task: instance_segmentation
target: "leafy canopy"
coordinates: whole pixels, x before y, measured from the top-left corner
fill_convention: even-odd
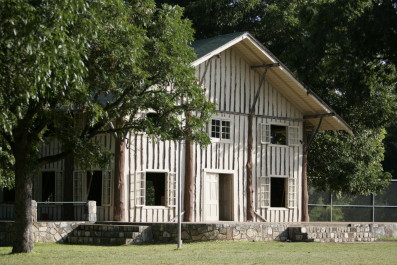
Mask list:
[[[203,92],[197,84],[191,63],[195,58],[195,52],[188,46],[193,39],[193,32],[190,22],[182,18],[182,8],[165,5],[158,8],[152,0],[137,1],[103,0],[84,1],[80,0],[11,0],[1,2],[0,13],[0,185],[10,186],[14,171],[16,149],[24,142],[29,171],[41,165],[61,158],[68,153],[72,153],[89,167],[106,161],[108,154],[91,140],[96,135],[103,133],[115,133],[122,137],[129,131],[141,131],[163,139],[180,139],[188,136],[202,144],[208,143],[208,139],[201,128],[208,118],[213,108],[206,100]],[[40,158],[39,149],[42,143],[54,139],[59,140],[63,148],[61,154]],[[187,118],[182,114],[191,110],[198,114]],[[140,113],[151,112],[156,114],[149,117]],[[118,117],[123,117],[122,122],[115,122]]]

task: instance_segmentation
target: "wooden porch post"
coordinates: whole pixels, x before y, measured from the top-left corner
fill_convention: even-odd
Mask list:
[[[308,149],[309,151],[308,144],[308,137],[306,129],[304,124],[303,129],[303,147],[302,168],[302,222],[309,222],[310,220],[308,209],[308,204],[309,198],[308,191],[307,170],[307,163]]]
[[[114,185],[114,221],[125,221],[125,198],[124,194],[125,184],[124,178],[125,158],[125,149],[126,145],[125,140],[118,137],[116,141],[115,152],[115,162]]]
[[[115,160],[114,183],[114,197],[113,195],[114,203],[113,214],[114,221],[126,221],[125,218],[125,182],[124,178],[125,166],[125,156],[126,146],[125,137],[124,133],[115,134],[116,139],[115,146]],[[116,126],[121,125],[124,121],[123,117],[121,117],[116,120]]]

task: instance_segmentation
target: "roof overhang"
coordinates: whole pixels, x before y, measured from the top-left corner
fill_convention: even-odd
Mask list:
[[[346,131],[352,135],[352,130],[349,125],[312,91],[304,87],[292,74],[277,58],[249,33],[245,33],[233,34],[230,39],[219,45],[219,47],[215,46],[214,48],[204,52],[199,58],[192,62],[192,66],[197,66],[218,54],[230,48],[243,55],[247,63],[253,66],[258,66],[276,63],[280,66],[268,68],[266,77],[269,82],[277,88],[279,92],[301,112],[305,120],[315,128],[319,122],[319,118],[323,117],[319,130],[330,130],[334,131],[341,130]],[[255,71],[263,71],[259,66]]]

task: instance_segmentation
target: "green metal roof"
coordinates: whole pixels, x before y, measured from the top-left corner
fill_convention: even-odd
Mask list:
[[[218,36],[206,39],[199,40],[195,41],[192,43],[192,47],[194,48],[198,58],[200,58],[220,47],[226,44],[236,38],[246,33],[247,32],[234,32],[236,33],[232,33]]]

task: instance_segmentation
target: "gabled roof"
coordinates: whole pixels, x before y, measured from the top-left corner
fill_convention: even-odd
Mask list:
[[[257,66],[274,63],[279,63],[281,66],[268,68],[266,79],[275,86],[281,94],[299,110],[303,113],[305,119],[315,127],[318,125],[318,117],[323,114],[323,121],[319,130],[344,130],[352,135],[352,130],[349,125],[312,91],[304,87],[282,63],[268,50],[248,32],[239,32],[219,36],[207,39],[195,41],[192,45],[199,57],[191,65],[196,66],[216,55],[230,48],[238,50],[245,58],[246,62],[252,66]]]

